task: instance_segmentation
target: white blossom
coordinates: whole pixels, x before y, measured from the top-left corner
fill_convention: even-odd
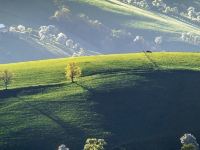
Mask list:
[[[63,33],[59,33],[56,38],[56,41],[59,43],[64,45],[65,44],[67,40],[67,36]]]
[[[59,146],[58,149],[59,150],[69,150],[69,148],[68,148],[63,144]]]
[[[22,33],[26,31],[26,27],[22,25],[18,25],[17,28],[18,32],[22,32]]]
[[[190,134],[185,134],[180,138],[181,144],[185,145],[189,144],[193,144],[194,145],[196,149],[194,150],[199,150],[199,144],[198,144],[196,139],[193,135],[189,133]]]
[[[139,42],[144,43],[145,40],[144,40],[143,36],[136,36],[134,40],[134,42]]]
[[[163,38],[160,36],[157,37],[156,36],[154,41],[156,45],[158,45],[162,44]]]

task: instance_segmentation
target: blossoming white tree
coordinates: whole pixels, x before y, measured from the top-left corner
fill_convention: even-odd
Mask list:
[[[68,148],[63,144],[59,146],[58,149],[59,150],[69,150],[69,148]]]
[[[196,139],[193,135],[189,133],[190,134],[184,134],[180,139],[182,146],[183,144],[182,149],[185,147],[193,147],[194,150],[199,150],[199,144],[198,144]]]

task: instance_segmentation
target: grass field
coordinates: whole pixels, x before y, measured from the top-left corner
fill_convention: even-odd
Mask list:
[[[154,53],[145,55],[144,53],[138,53],[134,54],[112,55],[59,59],[0,65],[0,69],[10,69],[14,74],[14,80],[8,91],[0,90],[0,150],[7,150],[13,149],[20,150],[28,150],[43,149],[45,150],[56,149],[58,145],[64,143],[73,150],[81,149],[87,137],[105,138],[109,142],[108,149],[118,149],[123,146],[129,150],[135,149],[152,150],[166,150],[179,149],[179,137],[186,132],[192,132],[198,139],[200,132],[199,128],[200,124],[198,115],[200,104],[199,100],[200,78],[200,53]],[[75,61],[79,63],[83,71],[83,76],[73,84],[65,80],[64,69],[69,61]]]

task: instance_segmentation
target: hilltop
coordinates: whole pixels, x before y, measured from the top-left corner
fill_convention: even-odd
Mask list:
[[[138,149],[148,150],[159,150],[180,149],[179,138],[186,132],[190,132],[196,135],[198,140],[200,122],[197,115],[199,113],[200,63],[200,53],[150,53],[145,55],[144,53],[137,53],[135,54],[107,55],[73,58],[57,59],[0,65],[0,69],[8,69],[14,73],[14,82],[10,85],[8,92],[0,90],[0,150],[16,149],[25,150],[45,149],[43,150],[56,149],[62,142],[72,149],[81,149],[87,137],[92,137],[105,138],[108,143],[109,149],[127,148],[127,150]],[[83,74],[74,85],[65,80],[64,69],[68,63],[72,61],[78,62],[83,70]]]

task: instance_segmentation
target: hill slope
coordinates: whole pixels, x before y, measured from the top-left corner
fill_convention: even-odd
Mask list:
[[[34,32],[34,34],[22,34],[22,36],[9,36],[1,35],[1,27],[0,30],[0,63],[15,62],[21,61],[42,59],[51,58],[57,58],[71,56],[81,49],[74,49],[75,45],[77,44],[86,51],[80,55],[95,55],[100,53],[105,54],[118,53],[137,52],[145,49],[149,49],[155,51],[199,51],[200,37],[199,26],[183,20],[157,12],[149,10],[144,10],[140,8],[123,3],[118,0],[66,0],[59,0],[55,1],[51,0],[38,1],[40,0],[31,1],[19,0],[14,2],[10,0],[1,2],[0,11],[0,16],[1,20],[0,24],[5,24],[6,28],[20,25],[24,25],[26,29],[31,28]],[[58,33],[52,36],[46,36],[49,41],[45,42],[42,37],[39,37],[40,26],[54,25],[59,31],[67,35],[67,40],[73,41],[74,45],[65,43],[66,41],[60,45],[54,41]],[[146,42],[141,43],[134,42],[134,40],[137,36],[142,36]],[[160,44],[155,43],[155,37],[162,37],[162,40]],[[197,5],[198,0],[193,0],[192,5]],[[27,52],[24,57],[20,56],[23,52]],[[186,7],[189,7],[189,3],[185,2]],[[186,37],[181,38],[183,33]],[[20,55],[15,55],[16,51]],[[68,49],[68,45],[72,45]],[[41,56],[37,54],[41,52]]]
[[[91,5],[96,6],[102,9],[109,10],[107,11],[112,11],[117,13],[129,15],[133,17],[133,20],[137,21],[138,26],[136,28],[146,29],[151,29],[158,32],[160,31],[167,32],[176,32],[174,33],[185,31],[192,32],[196,32],[199,34],[198,28],[196,28],[187,24],[169,17],[165,16],[159,16],[159,14],[153,13],[146,10],[141,9],[137,7],[128,5],[116,0],[104,0],[100,1],[96,0],[85,0],[87,1],[81,0],[77,0],[85,3],[87,3]],[[156,25],[151,27],[153,28],[149,28],[149,25],[147,24],[154,24]],[[142,26],[139,26],[143,24],[141,23],[147,23]],[[124,24],[124,22],[121,23]],[[161,28],[156,28],[159,27]],[[180,28],[175,28],[178,27]]]
[[[135,54],[131,54],[100,56],[50,60],[11,64],[4,65],[0,65],[0,69],[8,69],[14,71],[14,81],[8,92],[0,90],[0,150],[6,150],[15,149],[26,150],[45,149],[43,150],[55,149],[59,144],[64,143],[72,149],[81,149],[87,137],[92,137],[104,138],[109,142],[108,149],[119,149],[119,147],[123,147],[129,150],[135,149],[152,150],[166,150],[179,149],[179,137],[186,132],[191,132],[198,137],[200,123],[198,117],[200,102],[199,103],[200,73],[200,54],[196,53],[156,53],[148,54],[139,53]],[[69,82],[65,82],[64,71],[66,64],[71,61],[75,61],[79,63],[83,71],[83,75],[74,85]]]

